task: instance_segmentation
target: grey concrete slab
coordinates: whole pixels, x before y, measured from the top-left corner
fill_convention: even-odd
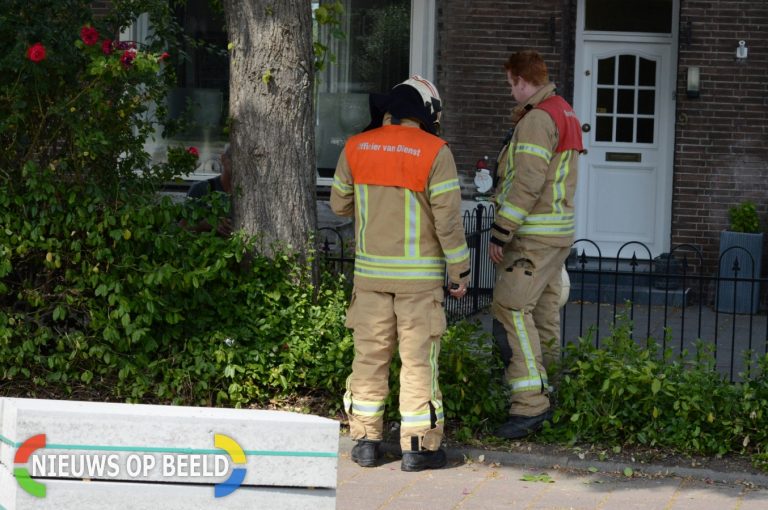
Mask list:
[[[213,509],[240,510],[266,509],[275,510],[332,510],[336,508],[336,489],[318,489],[271,487],[241,487],[225,497],[215,498],[213,486],[206,485],[137,483],[99,481],[45,480],[46,498],[36,498],[23,491],[5,469],[0,469],[0,509],[9,510],[179,510]]]
[[[11,466],[17,447],[31,436],[46,434],[46,448],[37,450],[27,464],[31,473],[36,466],[48,476],[59,478],[85,478],[111,480],[195,483],[218,483],[225,479],[222,473],[204,469],[202,463],[208,460],[211,467],[218,456],[232,469],[239,467],[246,469],[244,486],[336,487],[339,423],[330,419],[296,413],[276,411],[45,400],[0,398],[0,463]],[[43,466],[43,460],[51,456],[58,462],[69,457],[71,465],[81,465],[89,459],[116,457],[114,470],[88,469],[85,475],[81,469],[61,469],[61,464]],[[233,461],[214,442],[215,434],[223,434],[233,439],[245,451],[245,462]],[[143,470],[139,475],[131,472],[131,460],[139,458],[134,464]],[[194,462],[195,457],[201,459],[195,470],[189,463],[181,472],[182,462]]]

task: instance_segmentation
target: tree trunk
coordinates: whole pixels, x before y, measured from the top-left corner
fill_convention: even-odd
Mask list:
[[[271,254],[275,242],[305,257],[310,236],[316,229],[317,217],[315,199],[316,174],[314,146],[313,65],[311,2],[300,0],[263,1],[259,0],[225,0],[224,5],[230,44],[230,140],[232,152],[235,227],[263,239],[266,253]]]

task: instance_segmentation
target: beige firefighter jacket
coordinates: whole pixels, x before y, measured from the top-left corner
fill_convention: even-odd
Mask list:
[[[342,151],[335,172],[330,201],[332,210],[340,216],[355,216],[355,269],[354,282],[357,289],[384,292],[419,292],[431,290],[444,285],[446,263],[450,282],[467,284],[469,272],[469,254],[462,222],[460,189],[454,159],[448,146],[444,145],[439,151],[432,164],[424,192],[416,192],[402,187],[355,184],[345,151]],[[403,118],[401,125],[419,129],[418,124]],[[386,115],[384,125],[390,124],[391,117]]]
[[[570,149],[557,154],[558,134],[555,123],[546,111],[533,108],[540,102],[554,94],[555,84],[548,84],[531,97],[525,105],[518,105],[513,112],[513,119],[518,121],[510,142],[502,150],[498,158],[499,180],[495,193],[496,206],[495,221],[492,231],[492,242],[504,246],[514,235],[530,237],[551,246],[568,246],[572,243],[575,231],[574,198],[578,172],[578,152]]]

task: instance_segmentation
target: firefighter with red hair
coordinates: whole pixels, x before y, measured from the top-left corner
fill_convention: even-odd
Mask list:
[[[549,396],[550,384],[546,368],[559,356],[561,273],[575,234],[574,197],[577,182],[578,156],[583,151],[580,124],[571,106],[555,92],[555,85],[549,82],[546,64],[537,51],[527,50],[513,53],[505,64],[507,80],[516,103],[512,116],[515,128],[511,139],[501,152],[498,159],[499,179],[496,191],[496,213],[489,250],[490,259],[497,265],[497,278],[494,290],[492,310],[495,318],[503,324],[512,355],[506,370],[506,380],[512,390],[508,421],[496,430],[495,435],[510,439],[522,438],[539,429],[552,415]]]

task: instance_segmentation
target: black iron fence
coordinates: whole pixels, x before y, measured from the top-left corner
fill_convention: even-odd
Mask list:
[[[495,268],[489,257],[488,250],[490,235],[494,212],[493,206],[478,204],[474,210],[464,212],[463,221],[467,243],[470,252],[471,278],[466,297],[460,299],[446,298],[445,307],[449,322],[454,322],[469,317],[490,306],[495,278]]]
[[[729,248],[720,255],[717,271],[708,273],[701,251],[694,246],[685,244],[675,247],[668,253],[653,258],[649,248],[641,242],[627,242],[614,257],[603,256],[598,245],[587,239],[576,240],[566,266],[571,279],[570,297],[561,314],[562,340],[564,344],[589,337],[598,347],[620,322],[625,321],[636,341],[653,339],[664,349],[693,357],[699,349],[706,347],[713,351],[717,368],[733,380],[739,379],[741,373],[753,369],[757,358],[768,353],[768,323],[762,302],[768,288],[768,281],[759,274],[759,264],[747,250],[738,246]],[[460,300],[446,299],[446,312],[450,323],[472,316],[491,305],[496,270],[487,255],[494,208],[479,204],[475,209],[466,212],[463,218],[471,258],[472,280],[467,296]],[[322,229],[319,236],[321,253],[327,271],[345,275],[351,284],[354,264],[354,246],[350,236],[333,229]]]
[[[563,310],[561,322],[563,343],[589,337],[598,345],[622,321],[626,321],[633,336],[640,341],[652,338],[662,347],[681,355],[687,353],[691,358],[702,348],[712,349],[717,369],[733,380],[739,379],[741,373],[755,368],[756,359],[768,352],[768,324],[760,299],[768,281],[757,273],[758,264],[743,247],[730,247],[720,255],[715,273],[706,271],[703,256],[696,247],[686,244],[674,247],[669,253],[653,258],[647,246],[636,241],[624,244],[615,257],[604,257],[594,242],[582,238],[574,243],[574,250],[567,263],[571,284],[570,300]]]

